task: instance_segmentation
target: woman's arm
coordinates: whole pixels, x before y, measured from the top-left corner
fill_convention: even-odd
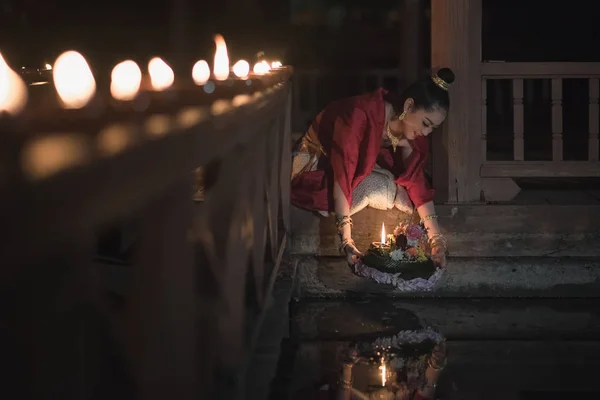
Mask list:
[[[333,187],[334,210],[336,214],[336,224],[341,240],[340,250],[345,253],[349,264],[355,264],[361,254],[356,247],[351,237],[352,221],[350,217],[350,206],[352,199],[353,184],[360,155],[360,144],[362,140],[366,123],[366,113],[359,109],[354,109],[347,114],[338,115],[334,123],[333,141],[331,148],[331,162],[334,180]]]
[[[443,267],[445,267],[447,263],[446,259],[447,245],[446,240],[442,234],[437,220],[438,216],[435,212],[435,207],[433,201],[428,201],[417,208],[417,211],[427,231],[432,254],[432,259]]]
[[[422,221],[424,221],[424,225],[428,232],[430,238],[436,234],[441,234],[439,225],[437,220],[437,216],[435,212],[435,207],[433,201],[430,201],[417,208],[417,211]]]
[[[336,224],[341,241],[340,249],[346,255],[347,261],[351,266],[357,262],[358,262],[358,258],[363,255],[356,247],[351,235],[352,221],[349,217],[350,209],[346,196],[337,181],[334,184],[333,190],[334,204],[336,216]]]

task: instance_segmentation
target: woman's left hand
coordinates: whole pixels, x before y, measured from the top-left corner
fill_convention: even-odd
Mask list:
[[[447,265],[446,253],[446,249],[444,246],[438,245],[434,245],[431,250],[431,257],[434,262],[435,263],[445,268]]]

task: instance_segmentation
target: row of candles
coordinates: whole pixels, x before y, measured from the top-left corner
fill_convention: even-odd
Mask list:
[[[259,79],[283,67],[280,61],[268,62],[264,60],[257,62],[250,70],[250,64],[245,60],[239,60],[231,67],[225,39],[220,35],[216,35],[214,39],[216,47],[212,71],[207,61],[201,60],[195,63],[190,74],[195,85],[203,87],[205,94],[213,93],[217,85],[237,80],[250,82],[254,79]],[[53,65],[46,65],[46,69],[52,71],[53,81],[62,109],[81,109],[88,105],[96,93],[96,82],[86,59],[77,51],[67,51],[59,56]],[[26,85],[18,73],[10,68],[0,54],[0,113],[14,116],[22,112],[26,105],[28,95]],[[116,65],[111,72],[110,94],[115,101],[129,102],[134,100],[140,92],[145,90],[142,69],[132,60],[126,60]],[[160,57],[155,57],[148,62],[149,90],[155,92],[163,92],[173,87],[175,82],[175,74],[171,67]]]
[[[216,47],[212,71],[207,61],[201,60],[195,63],[190,74],[176,79],[174,71],[163,59],[156,57],[149,61],[146,74],[133,60],[120,61],[111,71],[110,87],[97,88],[96,80],[86,59],[77,51],[68,51],[60,55],[53,64],[45,66],[45,73],[51,73],[54,90],[35,89],[46,87],[44,82],[28,88],[20,74],[11,69],[0,54],[0,130],[2,134],[24,139],[15,143],[18,148],[7,150],[10,154],[18,154],[20,165],[14,176],[18,178],[22,172],[27,179],[33,180],[45,178],[71,166],[85,164],[95,156],[112,156],[148,137],[155,137],[190,127],[209,114],[216,116],[234,108],[248,103],[252,94],[274,86],[289,79],[291,69],[283,66],[279,61],[258,61],[251,70],[248,61],[241,60],[231,65],[225,41],[220,34],[214,37]],[[29,97],[29,90],[35,90],[36,94]]]

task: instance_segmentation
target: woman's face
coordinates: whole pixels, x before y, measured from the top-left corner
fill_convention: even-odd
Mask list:
[[[443,109],[437,108],[431,111],[428,111],[424,109],[415,109],[412,107],[413,99],[407,99],[405,103],[405,110],[407,110],[405,118],[401,121],[404,135],[409,140],[413,140],[418,137],[422,136],[427,137],[432,131],[443,123],[447,115],[447,111]]]

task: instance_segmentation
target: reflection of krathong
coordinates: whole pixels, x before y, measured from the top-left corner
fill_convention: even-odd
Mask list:
[[[337,399],[391,399],[402,398],[403,393],[412,391],[423,386],[427,368],[431,365],[431,358],[435,348],[446,340],[443,336],[430,328],[402,331],[392,337],[380,338],[371,343],[362,343],[352,346],[342,358],[342,368],[337,391]],[[366,374],[361,381],[367,385],[361,389],[354,386],[354,374]],[[364,367],[356,369],[357,364]]]

